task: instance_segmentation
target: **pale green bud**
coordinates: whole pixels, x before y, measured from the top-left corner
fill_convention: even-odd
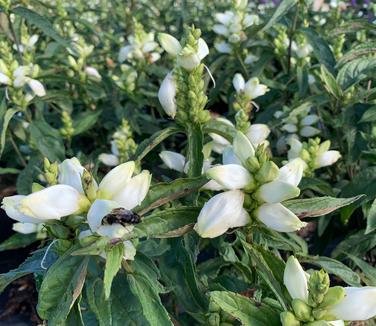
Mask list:
[[[280,314],[280,318],[282,325],[283,326],[299,326],[300,324],[300,323],[296,318],[291,312],[285,311]]]
[[[308,285],[309,293],[308,303],[313,306],[316,306],[322,302],[326,293],[327,293],[330,285],[330,281],[329,276],[322,268],[322,270],[313,272],[309,279]]]
[[[320,304],[320,307],[326,307],[335,305],[342,301],[345,296],[345,292],[344,288],[340,287],[341,286],[330,287],[329,289],[325,295],[323,300]]]
[[[84,191],[85,194],[90,201],[94,201],[96,197],[97,189],[98,188],[96,183],[92,175],[85,169],[83,172],[81,179],[82,183],[82,187]]]
[[[292,301],[292,305],[296,318],[302,321],[311,321],[313,320],[312,313],[312,308],[303,301],[299,299],[295,299]]]
[[[278,177],[279,173],[279,169],[277,165],[274,162],[270,161],[265,161],[267,162],[263,163],[259,171],[255,174],[256,179],[262,183],[266,183],[274,180]]]

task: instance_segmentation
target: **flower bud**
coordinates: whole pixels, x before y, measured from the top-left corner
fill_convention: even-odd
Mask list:
[[[82,183],[82,187],[84,192],[86,196],[90,201],[94,201],[95,200],[98,187],[92,175],[85,169],[84,170],[81,179]]]
[[[328,289],[327,293],[325,295],[323,300],[320,304],[320,307],[326,307],[335,305],[342,301],[345,296],[345,292],[344,288],[339,286],[335,286]]]
[[[312,313],[312,308],[303,301],[299,299],[294,299],[292,302],[292,306],[296,317],[301,321],[311,321],[313,320]]]
[[[329,276],[322,268],[320,271],[316,271],[312,273],[309,279],[308,285],[309,291],[308,303],[312,306],[316,306],[322,302],[326,293],[327,293],[330,285],[330,281]]]
[[[255,178],[262,183],[266,183],[274,180],[278,177],[279,173],[279,169],[277,165],[274,162],[270,161],[265,161],[267,162],[263,163],[259,171],[256,173]]]
[[[287,311],[280,313],[280,318],[282,325],[283,326],[299,326],[300,324],[300,323],[292,313],[288,311]]]

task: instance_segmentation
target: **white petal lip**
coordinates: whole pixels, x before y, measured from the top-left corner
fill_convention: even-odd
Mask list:
[[[300,121],[301,125],[308,126],[314,124],[318,122],[319,118],[317,115],[313,114],[312,114],[310,115],[309,115],[305,117]]]
[[[350,321],[361,321],[370,319],[376,316],[376,287],[367,286],[358,288],[356,287],[344,287],[346,295],[344,299],[339,303],[330,309],[329,313],[335,316],[339,319]]]
[[[85,71],[87,74],[88,75],[94,78],[94,79],[101,80],[102,78],[97,69],[93,67],[92,67],[89,66],[85,68]]]
[[[23,234],[28,234],[35,233],[38,231],[38,227],[37,224],[31,223],[22,223],[18,222],[13,224],[12,229],[17,232]]]
[[[64,160],[63,162],[59,164],[58,169],[59,170],[58,179],[59,184],[64,184],[69,185],[76,189],[78,191],[82,193],[83,193],[83,191],[81,177],[84,171],[84,167],[80,164],[79,160],[75,157],[73,158]]]
[[[102,225],[101,223],[104,217],[108,214],[114,209],[119,207],[118,203],[114,202],[115,201],[97,199],[94,202],[91,206],[87,214],[87,220],[90,228],[92,232],[97,232],[98,228]]]
[[[174,37],[166,33],[159,33],[158,36],[159,41],[163,49],[168,53],[173,56],[176,56],[181,52],[182,48],[179,41]]]
[[[216,13],[215,15],[215,19],[222,24],[226,25],[230,23],[234,16],[234,13],[230,11],[226,11],[225,13]]]
[[[97,229],[96,233],[102,236],[112,239],[122,238],[125,234],[129,232],[128,228],[125,227],[119,224],[115,223],[116,224],[108,225],[102,225]]]
[[[215,43],[214,46],[218,52],[223,53],[231,53],[231,49],[232,49],[230,45],[226,42],[218,42],[220,43]]]
[[[295,214],[279,203],[273,204],[264,204],[257,209],[256,214],[259,220],[265,224],[268,227],[279,232],[291,232],[296,231],[300,229],[306,225],[306,223],[301,221]]]
[[[316,162],[315,162],[318,167],[322,167],[329,166],[335,163],[341,156],[341,154],[337,151],[331,150],[325,152],[318,157],[317,156]]]
[[[255,151],[253,146],[247,136],[245,135],[241,132],[237,132],[237,133],[233,141],[233,145],[234,151],[236,155],[241,161],[244,164],[248,158],[255,155]]]
[[[309,126],[304,126],[300,131],[300,135],[304,137],[311,137],[316,135],[320,133],[320,130],[316,128]]]
[[[46,92],[44,87],[42,83],[37,80],[33,79],[29,79],[28,82],[28,84],[31,89],[38,97],[42,97],[46,95]]]
[[[269,127],[265,124],[252,124],[248,130],[247,129],[246,135],[253,145],[256,147],[264,142],[269,135],[270,131]]]
[[[200,38],[198,40],[198,55],[201,61],[202,60],[209,54],[209,49],[207,44],[204,39]]]
[[[305,302],[309,301],[308,300],[308,284],[306,276],[304,271],[298,260],[294,256],[290,256],[286,264],[284,272],[284,283],[289,293],[293,299],[299,299]]]
[[[172,72],[170,72],[165,78],[162,83],[159,90],[158,94],[158,98],[160,103],[167,115],[173,118],[175,117],[177,109],[175,100],[176,92],[176,85],[173,76]]]
[[[213,197],[205,204],[200,213],[196,224],[194,228],[197,233],[202,237],[207,238],[213,238],[222,235],[230,228],[243,226],[247,224],[250,218],[243,208],[244,198],[244,194],[240,191],[234,190],[221,193]]]
[[[221,165],[208,169],[206,173],[208,177],[214,180],[220,184],[227,189],[233,190],[237,189],[241,189],[245,187],[253,180],[250,174],[243,166],[235,164],[230,164],[226,165]]]
[[[274,181],[264,184],[257,190],[257,196],[265,202],[268,203],[278,203],[298,196],[300,192],[299,188],[295,186],[285,182],[274,180]]]
[[[99,186],[100,195],[106,197],[103,199],[111,199],[123,189],[131,178],[134,171],[135,165],[134,161],[129,161],[118,166],[113,169],[108,173],[106,175],[102,180]]]
[[[62,217],[70,215],[78,211],[80,203],[81,195],[75,188],[67,185],[55,185],[28,195],[20,201],[20,211],[25,214],[36,218],[46,220],[55,219],[59,219]]]
[[[241,165],[241,161],[239,159],[236,155],[231,145],[223,150],[222,159],[223,165],[234,164]]]
[[[24,223],[42,223],[43,221],[42,219],[38,219],[34,217],[27,215],[26,215],[20,211],[19,212],[19,207],[21,200],[22,200],[27,196],[21,195],[13,195],[15,196],[5,197],[3,199],[1,208],[4,209],[7,215],[14,220]]]
[[[290,133],[298,132],[297,131],[298,129],[296,125],[294,124],[289,123],[284,125],[283,124],[282,129]]]
[[[269,89],[268,88],[266,85],[260,84],[258,78],[254,77],[256,78],[252,78],[246,82],[244,90],[245,92],[251,99],[254,99],[265,94]]]
[[[127,46],[122,47],[119,52],[118,59],[118,60],[120,63],[125,61],[129,56],[131,52],[133,47],[131,45],[127,45]]]
[[[238,93],[244,90],[245,85],[245,81],[243,77],[240,73],[236,73],[234,77],[232,82],[235,89],[237,93]]]
[[[149,171],[145,170],[139,174],[130,179],[127,183],[125,187],[118,192],[113,198],[119,205],[121,207],[131,210],[142,202],[147,194],[150,186],[151,179],[151,175]]]
[[[288,159],[291,160],[299,157],[301,152],[303,148],[303,144],[297,139],[295,137],[291,137],[288,142],[289,146],[290,144],[290,149],[288,152]]]
[[[288,183],[294,186],[298,186],[302,178],[304,170],[306,166],[306,164],[302,159],[298,158],[292,160],[286,164],[279,170],[280,172],[277,180]]]
[[[10,78],[6,75],[0,72],[0,84],[3,84],[8,85],[10,82]]]
[[[221,24],[216,24],[213,26],[213,30],[216,34],[225,36],[228,35],[229,31],[227,27]]]
[[[162,160],[167,167],[171,169],[175,170],[179,172],[183,172],[184,171],[184,167],[186,163],[186,159],[185,158],[182,154],[170,151],[162,151],[159,155]]]
[[[119,164],[119,160],[117,156],[113,154],[103,153],[98,156],[98,159],[104,164],[111,167],[117,166]]]

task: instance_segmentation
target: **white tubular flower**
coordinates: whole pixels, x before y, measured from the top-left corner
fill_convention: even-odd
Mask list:
[[[176,96],[176,85],[172,72],[169,72],[163,81],[160,87],[158,94],[158,98],[160,103],[167,115],[173,118],[175,117],[177,109],[175,98]]]
[[[85,169],[84,168],[76,157],[72,157],[74,158],[64,160],[63,162],[59,164],[58,168],[59,172],[58,177],[58,183],[67,185],[71,186],[81,193],[83,193],[82,183],[81,178],[83,173]]]
[[[112,167],[116,166],[120,163],[119,160],[118,156],[117,156],[113,154],[103,153],[99,155],[98,158],[102,163],[108,166]]]
[[[223,152],[222,157],[222,161],[223,165],[234,164],[240,165],[242,164],[241,162],[235,153],[232,146],[228,146]]]
[[[294,186],[298,186],[302,178],[304,170],[306,166],[306,164],[302,159],[298,158],[292,160],[283,166],[279,171],[279,175],[277,179],[279,181],[285,182],[289,184]]]
[[[298,131],[298,129],[296,125],[291,123],[286,123],[288,124],[283,125],[281,129],[286,131],[290,133],[294,133]]]
[[[249,223],[249,214],[243,209],[244,195],[240,190],[233,190],[231,191],[223,192],[211,198],[204,206],[199,214],[197,222],[194,227],[195,231],[202,237],[207,238],[213,238],[222,235],[230,228],[244,226]]]
[[[121,63],[128,59],[132,51],[133,47],[131,45],[127,45],[127,46],[122,47],[119,52],[118,57],[118,61]]]
[[[275,203],[279,203],[286,200],[296,197],[300,194],[300,189],[297,187],[288,183],[276,180],[265,184],[258,188],[256,195],[258,199],[270,204]]]
[[[133,161],[129,161],[118,166],[113,169],[108,173],[106,175],[102,180],[99,185],[98,192],[98,198],[105,199],[111,199],[124,188],[127,183],[131,178],[135,168],[135,164]]]
[[[34,217],[27,215],[23,213],[19,210],[20,204],[20,202],[27,196],[21,195],[13,195],[15,196],[5,197],[3,199],[1,208],[4,209],[7,215],[14,220],[18,221],[22,223],[42,223],[43,221],[42,219],[38,219]]]
[[[335,163],[341,156],[340,152],[334,150],[330,150],[320,154],[316,157],[315,164],[316,167],[319,168],[329,166]]]
[[[13,224],[12,229],[13,230],[16,232],[23,234],[29,234],[38,232],[38,225],[34,223],[23,223],[19,222]]]
[[[252,78],[246,82],[244,90],[245,94],[253,100],[254,99],[265,94],[265,93],[269,91],[269,89],[266,85],[260,84],[259,79],[255,77],[256,78]]]
[[[312,137],[320,133],[320,130],[317,128],[310,126],[305,126],[300,130],[299,134],[304,137]]]
[[[315,114],[310,114],[303,118],[300,122],[301,125],[305,126],[309,126],[318,122],[319,121],[319,117]]]
[[[246,131],[246,135],[254,147],[256,147],[261,144],[263,144],[266,140],[270,133],[270,131],[269,127],[265,124],[252,124],[248,130]]]
[[[213,139],[212,150],[217,153],[220,154],[222,154],[225,148],[226,148],[232,144],[225,138],[217,134],[213,133],[209,133],[209,136]],[[217,118],[216,121],[220,121],[227,124],[232,127],[234,126],[232,123],[232,122],[225,118]]]
[[[170,151],[162,151],[159,155],[162,160],[167,167],[171,169],[175,170],[179,172],[184,172],[184,168],[186,164],[186,160],[184,156],[182,154]]]
[[[235,138],[234,136],[233,144],[233,148],[236,155],[244,165],[248,158],[255,155],[255,150],[247,136],[245,135],[241,132],[237,132]]]
[[[43,220],[52,220],[56,219],[58,220],[65,216],[67,216],[79,211],[81,203],[84,198],[75,188],[67,185],[54,185],[26,196],[20,200],[18,208],[20,212],[28,216]]]
[[[295,214],[278,202],[273,204],[264,204],[257,209],[256,214],[259,220],[265,224],[268,227],[279,232],[293,232],[298,230],[307,225],[306,223],[301,221]]]
[[[102,78],[97,69],[93,67],[89,66],[88,66],[86,67],[85,68],[85,72],[89,77],[90,78],[96,81],[101,81]]]
[[[288,142],[289,146],[290,144],[290,149],[288,152],[288,159],[290,160],[301,157],[300,156],[300,154],[303,148],[303,144],[295,137],[291,137]]]
[[[309,301],[308,300],[308,282],[304,271],[298,260],[294,256],[290,256],[287,261],[284,272],[284,278],[283,276],[284,283],[289,293],[293,299],[299,299],[305,302]]]
[[[259,57],[255,55],[251,54],[248,54],[244,61],[246,65],[247,64],[252,64],[258,61],[259,59]]]
[[[126,184],[125,187],[115,194],[112,199],[118,203],[122,207],[126,209],[131,210],[137,206],[143,201],[147,194],[150,187],[151,175],[149,171],[145,170],[139,174],[130,179]]]
[[[214,44],[215,49],[219,52],[222,53],[231,53],[232,48],[231,47],[229,43],[222,41],[224,42],[218,42]]]
[[[367,287],[355,288],[357,287],[344,287],[346,295],[344,299],[334,306],[330,308],[329,313],[330,315],[334,315],[338,319],[350,321],[361,321],[370,319],[376,316],[376,287],[365,286]]]
[[[158,39],[163,49],[169,54],[173,56],[177,56],[182,50],[180,43],[176,38],[169,34],[165,33],[159,33],[158,35]]]
[[[235,89],[237,93],[244,91],[245,83],[245,81],[243,77],[240,73],[236,73],[234,76],[233,80],[232,82]]]
[[[11,83],[11,79],[5,74],[1,72],[0,73],[0,84],[10,85],[9,84]]]
[[[243,166],[235,164],[229,164],[227,165],[222,165],[216,166],[211,168],[206,171],[206,175],[210,178],[214,180],[221,185],[226,189],[234,190],[235,189],[240,189],[244,188],[251,183],[253,179],[250,173]]]
[[[44,87],[42,83],[35,79],[27,78],[27,83],[30,88],[36,96],[41,97],[45,96],[46,94],[45,88]]]

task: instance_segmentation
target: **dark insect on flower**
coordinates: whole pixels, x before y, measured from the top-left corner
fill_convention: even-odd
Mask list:
[[[115,208],[108,214],[103,218],[102,223],[103,224],[107,224],[111,225],[117,223],[122,225],[125,226],[128,224],[137,224],[141,222],[141,218],[138,214],[126,209],[122,208]]]

